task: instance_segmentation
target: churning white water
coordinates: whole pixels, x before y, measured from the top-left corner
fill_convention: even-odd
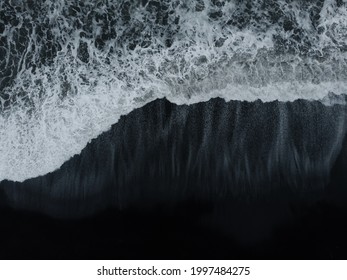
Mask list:
[[[0,0],[0,180],[21,181],[53,171],[74,155],[80,153],[89,141],[110,128],[120,117],[149,102],[159,98],[165,98],[177,104],[190,104],[220,97],[226,100],[264,101],[320,100],[325,104],[344,103],[344,96],[347,92],[347,0],[308,1],[300,0],[228,0],[121,1],[117,0],[81,1],[73,0],[42,0],[36,1]]]

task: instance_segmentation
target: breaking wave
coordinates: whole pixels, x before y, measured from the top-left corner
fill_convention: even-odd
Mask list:
[[[227,1],[212,0],[164,1],[145,0],[121,1],[115,0],[83,1],[71,0],[51,1],[47,0],[31,1],[6,0],[0,2],[0,114],[0,180],[21,181],[54,171],[72,156],[81,152],[88,142],[110,128],[123,115],[156,99],[165,98],[176,104],[191,104],[219,97],[230,100],[271,102],[275,100],[285,102],[300,99],[322,101],[325,105],[344,104],[347,90],[347,0],[310,1],[290,0],[275,1],[271,0]]]

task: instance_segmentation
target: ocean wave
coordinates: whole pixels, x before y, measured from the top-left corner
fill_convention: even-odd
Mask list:
[[[0,180],[6,179],[20,181],[48,173],[58,168],[72,156],[81,152],[88,142],[110,128],[119,118],[155,99],[165,98],[177,104],[191,104],[219,97],[229,100],[264,101],[321,100],[325,105],[342,104],[347,90],[347,5],[345,0],[327,1],[262,0],[244,1],[193,0],[187,1],[118,1],[114,0],[88,1],[67,0],[61,1],[15,1],[5,0],[0,3],[0,153],[2,157],[0,165]]]

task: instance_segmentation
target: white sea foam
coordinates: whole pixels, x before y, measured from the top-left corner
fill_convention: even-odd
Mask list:
[[[0,4],[0,10],[14,10],[17,19],[16,23],[0,20],[3,27],[0,49],[3,55],[1,62],[4,70],[0,80],[3,84],[0,97],[1,110],[0,119],[0,180],[21,181],[53,171],[74,155],[79,153],[91,140],[110,128],[120,117],[158,98],[165,98],[177,104],[190,104],[220,97],[226,100],[265,101],[320,100],[327,105],[344,103],[344,98],[338,97],[347,94],[347,14],[346,1],[325,1],[321,7],[300,1],[276,1],[276,7],[262,7],[262,1],[246,1],[241,4],[236,1],[165,1],[161,2],[151,1],[144,5],[130,2],[126,12],[122,1],[86,1],[78,7],[73,0],[59,1],[42,1],[38,13],[26,11],[25,1],[5,1]],[[13,74],[6,85],[5,69]],[[166,18],[158,14],[160,9],[169,11]],[[18,9],[7,8],[13,5]]]

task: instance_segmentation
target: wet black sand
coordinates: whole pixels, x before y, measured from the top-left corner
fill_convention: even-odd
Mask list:
[[[345,110],[344,106],[326,107],[317,102],[299,101],[287,104],[231,102],[215,99],[208,102],[189,106],[177,106],[163,100],[157,100],[125,116],[107,132],[92,141],[85,149],[53,173],[19,183],[4,181],[0,183],[0,213],[1,225],[0,258],[6,259],[226,259],[346,259],[347,187],[346,161],[347,157],[347,141],[345,135]]]

